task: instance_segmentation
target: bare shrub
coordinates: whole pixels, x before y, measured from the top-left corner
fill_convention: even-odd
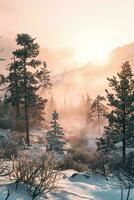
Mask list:
[[[88,165],[89,171],[93,172],[105,177],[108,181],[108,178],[114,178],[115,182],[119,187],[120,185],[121,193],[121,200],[125,199],[124,198],[123,191],[125,189],[127,189],[127,195],[126,200],[130,200],[130,192],[131,190],[134,186],[134,153],[129,153],[126,158],[125,162],[122,161],[122,157],[118,156],[110,157],[107,155],[101,154],[103,153],[93,152],[95,153],[91,153],[89,163]]]
[[[64,170],[67,169],[73,169],[80,172],[87,171],[88,169],[88,165],[87,165],[90,153],[87,148],[83,145],[79,145],[77,144],[73,146],[69,149],[68,150],[66,155],[65,155],[63,160],[59,162],[59,164],[60,168]]]
[[[131,190],[134,186],[134,152],[133,154],[132,152],[128,154],[124,163],[122,162],[122,158],[119,157],[113,160],[111,164],[112,172],[113,175],[117,180],[120,186],[121,190],[121,200],[123,200],[123,188],[127,189],[127,195],[126,200],[130,200],[130,192]]]
[[[94,173],[96,173],[100,175],[105,177],[107,180],[108,178],[111,174],[110,160],[112,160],[106,155],[104,155],[100,153],[96,152],[91,152],[88,160],[88,170]]]
[[[12,155],[17,156],[18,151],[18,147],[17,143],[11,140],[7,141],[3,141],[3,142],[0,148],[1,152],[0,156],[2,156],[0,158],[7,158],[11,159]]]
[[[9,162],[3,159],[0,159],[0,176],[3,176],[1,177],[5,176],[9,176],[11,172],[11,170],[9,166]],[[8,199],[10,195],[9,187],[8,189],[7,187],[7,192],[6,196],[4,200],[8,200]]]
[[[60,174],[58,170],[55,170],[56,166],[56,163],[53,156],[51,154],[47,154],[44,156],[40,155],[36,156],[35,155],[33,156],[27,153],[22,153],[18,158],[13,160],[13,164],[12,179],[13,177],[16,181],[16,190],[17,188],[19,183],[23,183],[27,185],[27,189],[30,194],[32,197],[32,199],[42,194],[46,194],[47,193],[57,186],[57,182]]]
[[[4,132],[2,133],[3,135],[0,136],[0,159],[6,158],[11,159],[11,157],[14,156],[12,155],[17,156],[18,152],[19,144],[18,146],[18,141],[16,135],[16,133],[15,132],[11,132],[7,131],[6,133],[5,131],[5,136],[4,136]]]
[[[10,171],[9,173],[9,167],[8,163],[3,160],[0,160],[0,176],[4,176],[9,175]]]
[[[63,170],[69,169],[73,169],[79,172],[87,171],[88,169],[87,165],[82,163],[78,160],[76,160],[78,161],[74,160],[74,158],[72,154],[69,154],[65,156],[64,160],[59,162],[59,168],[61,168]]]

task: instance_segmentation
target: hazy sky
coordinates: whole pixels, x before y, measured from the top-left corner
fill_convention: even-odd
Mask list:
[[[73,54],[75,61],[83,64],[87,62],[92,59],[98,58],[103,56],[112,49],[118,46],[125,44],[130,43],[134,41],[134,27],[133,23],[134,17],[134,0],[65,0],[0,0],[0,28],[1,32],[0,34],[4,37],[13,37],[17,33],[28,33],[38,38],[41,46],[46,48],[53,49],[65,49],[69,49],[69,52],[72,52],[70,56]]]

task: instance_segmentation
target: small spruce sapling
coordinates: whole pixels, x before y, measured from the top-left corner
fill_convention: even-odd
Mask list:
[[[47,147],[46,145],[47,151],[53,151],[59,154],[63,154],[64,152],[64,145],[66,144],[64,139],[64,135],[63,128],[61,128],[57,121],[58,121],[58,114],[55,110],[52,114],[51,128],[50,131],[47,132],[47,138],[46,136],[47,143]]]

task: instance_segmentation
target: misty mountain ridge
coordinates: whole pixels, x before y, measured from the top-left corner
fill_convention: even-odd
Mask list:
[[[108,84],[107,77],[111,77],[121,70],[120,69],[120,68],[123,62],[128,61],[129,61],[131,66],[132,66],[132,70],[134,67],[134,41],[133,43],[119,47],[115,49],[108,55],[108,59],[106,63],[102,64],[96,64],[92,62],[90,62],[83,66],[79,68],[73,69],[65,73],[60,74],[56,76],[55,77],[53,81],[54,81],[54,87],[56,98],[57,100],[60,92],[62,91],[63,96],[62,100],[64,100],[64,98],[71,98],[76,104],[76,100],[80,100],[82,95],[86,95],[86,93],[90,93],[89,94],[93,99],[97,94],[104,95],[105,95],[105,88],[108,88]],[[58,89],[59,93],[57,90]]]
[[[107,77],[110,77],[116,74],[120,69],[121,64],[127,60],[131,62],[130,63],[133,69],[134,63],[134,41],[133,43],[122,46],[115,49],[108,55],[108,59],[106,63],[102,64],[96,64],[92,62],[90,62],[83,66],[79,68],[74,68],[72,69],[68,68],[68,71],[62,72],[52,77],[53,86],[52,90],[56,100],[58,101],[60,96],[60,102],[64,102],[64,99],[68,98],[75,102],[76,104],[76,100],[79,101],[82,95],[86,95],[88,92],[90,96],[94,98],[97,94],[100,94],[105,95],[105,89],[108,86]],[[1,49],[5,49],[1,52],[1,57],[6,59],[6,61],[2,62],[1,63],[1,72],[3,71],[4,72],[6,68],[6,65],[11,62],[12,52],[16,47],[15,41],[12,40],[7,38],[0,38],[0,45]],[[50,51],[48,51],[48,49],[41,48],[41,59],[50,60]],[[63,52],[60,52],[60,55],[55,55],[55,57],[61,59]],[[55,69],[50,67],[50,71]],[[50,63],[48,63],[48,66],[50,66]],[[47,55],[49,58],[47,59]],[[61,94],[62,92],[62,96],[61,98]]]

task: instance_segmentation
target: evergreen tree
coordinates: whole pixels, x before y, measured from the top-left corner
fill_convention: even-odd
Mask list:
[[[41,98],[37,93],[37,92],[39,88],[39,80],[37,76],[34,75],[37,74],[32,72],[35,71],[36,71],[38,66],[40,66],[41,62],[41,61],[36,58],[39,54],[39,45],[35,42],[35,38],[30,37],[28,34],[18,34],[17,37],[16,41],[19,48],[15,51],[13,53],[19,63],[21,63],[21,81],[22,79],[21,86],[21,91],[23,95],[22,99],[22,103],[24,106],[24,116],[25,120],[26,136],[26,142],[28,146],[30,145],[29,136],[29,114],[30,108],[31,106],[37,109],[36,105],[43,107],[46,101]],[[33,70],[30,69],[34,68],[33,69]]]
[[[104,119],[107,111],[107,109],[103,102],[105,101],[105,98],[102,96],[98,95],[94,101],[93,102],[91,106],[91,110],[88,114],[88,117],[91,122],[95,122],[93,121],[97,122],[98,130],[99,138],[101,133],[100,127],[101,125],[101,121],[102,123]]]
[[[89,119],[88,114],[91,110],[91,101],[92,101],[88,93],[87,94],[86,96],[82,95],[79,106],[80,110],[79,108],[79,115],[82,116],[83,114],[84,120],[86,120],[86,123],[89,124]]]
[[[126,148],[129,147],[134,147],[134,94],[134,80],[132,70],[128,61],[127,61],[121,65],[121,73],[117,73],[117,77],[113,76],[113,78],[108,78],[110,88],[113,90],[113,93],[106,90],[108,102],[108,105],[112,108],[111,112],[107,115],[108,122],[108,126],[106,127],[105,128],[105,133],[103,137],[99,140],[98,145],[98,149],[101,150],[109,152],[119,150],[119,145],[121,142],[121,146],[122,158],[125,163],[126,155]]]
[[[92,101],[88,94],[87,93],[85,104],[85,111],[87,124],[89,124],[89,118],[88,113],[92,112],[91,111],[91,101]]]
[[[39,79],[40,81],[40,85],[42,89],[50,89],[52,85],[51,83],[50,76],[50,71],[48,69],[46,62],[43,62],[42,65],[38,71],[37,69],[36,75]]]
[[[61,128],[57,121],[58,119],[58,114],[55,110],[52,114],[51,128],[50,131],[47,132],[47,138],[46,136],[47,143],[47,147],[46,145],[47,151],[53,151],[59,154],[63,154],[64,152],[64,144],[65,146],[64,135],[63,128]]]
[[[16,122],[15,124],[16,124],[14,128],[19,132],[20,130],[20,114],[21,116],[20,110],[21,102],[23,97],[22,90],[22,69],[23,69],[21,61],[15,60],[15,56],[14,59],[13,63],[10,64],[7,69],[9,71],[9,75],[7,76],[8,88],[7,94],[5,96],[5,103],[10,103],[11,105],[14,109],[15,115],[14,117]]]

